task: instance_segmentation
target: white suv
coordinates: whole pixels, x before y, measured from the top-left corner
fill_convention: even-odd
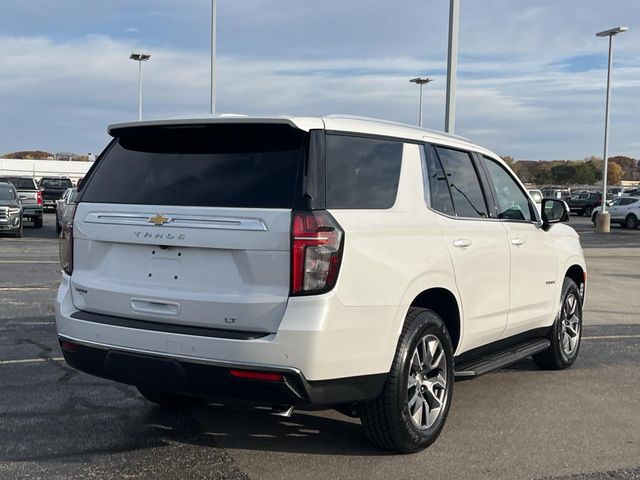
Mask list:
[[[637,229],[640,225],[640,196],[621,196],[607,202],[607,210],[610,215],[610,219],[611,223],[619,223],[622,227],[630,229]],[[602,210],[602,206],[599,206],[593,209],[592,218],[593,225],[596,225],[596,217]]]
[[[108,131],[114,138],[87,175],[79,191],[73,220],[64,224],[61,242],[62,281],[57,298],[56,319],[61,347],[68,364],[84,372],[137,386],[144,398],[161,405],[187,405],[206,400],[241,401],[273,406],[278,413],[290,413],[293,408],[331,408],[360,417],[371,440],[385,449],[413,453],[431,444],[443,429],[456,379],[471,378],[530,356],[543,368],[562,369],[574,363],[580,344],[586,268],[577,233],[561,222],[568,220],[567,205],[561,200],[545,199],[541,218],[525,188],[497,155],[464,139],[399,124],[333,115],[323,118],[256,118],[244,117],[157,121],[112,125]]]

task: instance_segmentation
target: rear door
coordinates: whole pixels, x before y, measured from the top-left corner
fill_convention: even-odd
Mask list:
[[[74,267],[72,281],[74,305],[85,311],[159,322],[275,333],[283,315],[289,294],[291,209],[296,198],[306,156],[308,134],[287,125],[222,124],[208,127],[137,127],[121,132],[82,187],[74,222]]]
[[[622,220],[626,218],[628,214],[638,207],[638,200],[630,197],[619,197],[616,208],[611,207],[609,211],[611,215],[611,219]]]
[[[491,219],[476,167],[469,152],[448,148],[426,146],[427,169],[431,179],[431,208],[441,213],[437,218],[454,267],[456,283],[461,299],[464,322],[464,337],[461,352],[498,340],[506,327],[509,304],[509,251],[506,231],[500,220]]]

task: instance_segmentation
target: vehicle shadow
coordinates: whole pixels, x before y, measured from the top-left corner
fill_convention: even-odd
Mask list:
[[[290,418],[279,417],[271,414],[270,409],[250,406],[213,404],[205,407],[192,408],[187,414],[194,428],[187,435],[179,428],[174,428],[174,421],[182,422],[177,413],[151,407],[149,415],[153,422],[175,441],[201,445],[214,445],[226,449],[243,449],[261,451],[329,455],[340,455],[381,456],[389,453],[376,448],[369,443],[358,420],[346,417],[334,411],[327,410],[314,412],[296,410]]]

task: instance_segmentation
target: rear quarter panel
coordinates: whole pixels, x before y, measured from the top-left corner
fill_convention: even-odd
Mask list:
[[[425,202],[419,146],[415,144],[405,144],[398,193],[395,205],[389,210],[333,210],[329,211],[345,230],[345,244],[342,265],[335,292],[342,304],[351,307],[380,307],[375,310],[386,318],[370,318],[371,322],[384,322],[388,340],[388,365],[390,365],[409,305],[425,289],[437,287],[445,288],[457,295],[450,257],[434,213],[427,209]],[[377,327],[371,331],[381,331]]]

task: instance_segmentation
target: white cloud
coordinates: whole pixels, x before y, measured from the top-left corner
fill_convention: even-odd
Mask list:
[[[599,153],[602,133],[605,73],[600,67],[584,72],[570,72],[561,62],[574,55],[605,52],[607,47],[590,33],[593,28],[583,21],[584,36],[573,23],[562,31],[569,9],[548,0],[528,9],[514,6],[515,2],[489,0],[471,16],[471,2],[463,13],[457,114],[458,132],[501,153],[521,158],[578,158]],[[4,110],[0,120],[0,153],[16,149],[37,148],[96,152],[108,141],[105,132],[108,123],[135,119],[137,65],[127,58],[132,49],[142,48],[152,53],[152,60],[143,65],[144,105],[146,118],[208,114],[209,58],[206,51],[175,47],[154,40],[142,45],[104,35],[90,35],[58,42],[43,36],[0,36],[0,104]],[[417,74],[427,74],[436,80],[425,88],[425,126],[441,130],[444,116],[445,59],[442,47],[442,25],[433,43],[396,49],[404,54],[392,55],[388,45],[377,55],[374,47],[357,49],[369,39],[363,32],[372,26],[355,25],[351,44],[319,55],[283,53],[278,49],[255,49],[251,55],[221,46],[218,68],[218,111],[258,114],[287,114],[316,115],[337,112],[379,117],[413,123],[417,116],[417,88],[407,80]],[[640,156],[636,125],[640,104],[640,81],[639,44],[620,41],[614,78],[611,152]],[[284,20],[276,14],[259,19],[259,24],[279,24]],[[299,5],[284,16],[291,21],[308,10]],[[247,7],[227,5],[229,16],[246,12]],[[323,39],[307,39],[317,54]],[[397,26],[390,21],[384,37],[390,39]],[[253,7],[267,8],[267,1],[252,2]],[[321,12],[323,21],[336,11]],[[368,16],[380,15],[379,4]],[[512,22],[499,22],[510,14]],[[350,19],[348,10],[341,22]]]

